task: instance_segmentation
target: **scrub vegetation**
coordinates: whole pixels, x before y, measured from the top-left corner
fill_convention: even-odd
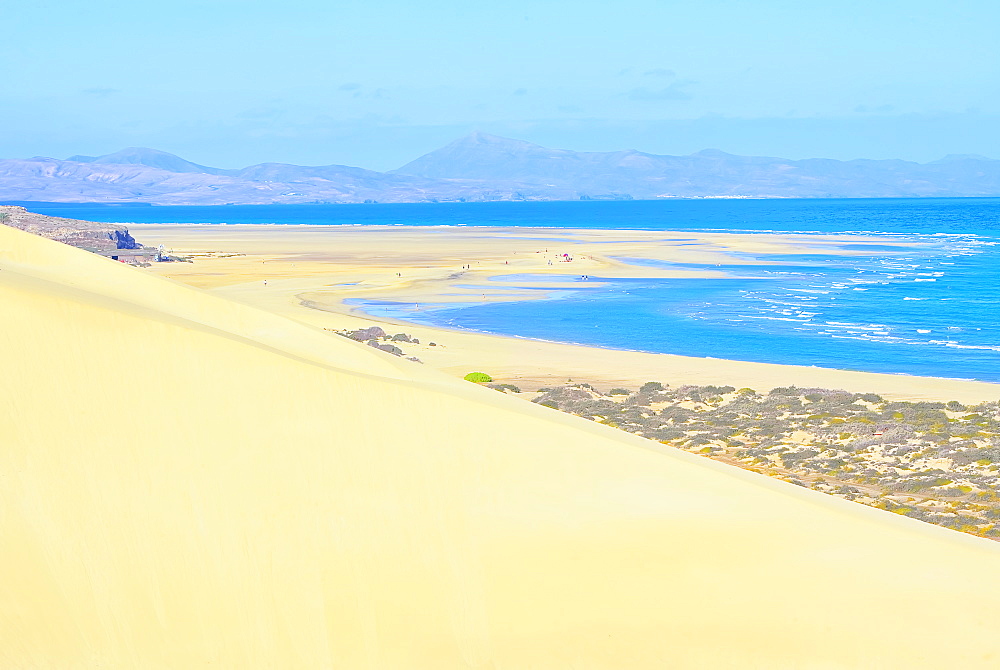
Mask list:
[[[532,401],[675,447],[846,499],[979,536],[1000,539],[1000,402],[990,402],[968,407],[958,402],[902,402],[886,400],[877,395],[816,388],[776,388],[765,394],[729,386],[682,386],[675,388],[656,382],[649,382],[625,396],[618,387],[605,394],[590,385],[578,383],[542,390]]]

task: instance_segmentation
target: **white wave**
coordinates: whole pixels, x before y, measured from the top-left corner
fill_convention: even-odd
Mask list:
[[[866,324],[847,322],[826,321],[825,324],[831,326],[851,327],[866,330],[883,330],[890,327],[887,324],[878,324],[872,323]]]
[[[781,321],[785,322],[802,323],[806,323],[801,319],[790,318],[782,317],[777,317],[757,315],[745,315],[745,318],[762,320]]]
[[[1000,346],[992,345],[965,345],[952,342],[947,342],[944,346],[961,349],[988,350],[996,351],[1000,352]]]

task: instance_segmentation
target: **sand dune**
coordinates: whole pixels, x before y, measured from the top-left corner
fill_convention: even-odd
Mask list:
[[[493,668],[497,669],[997,667],[1000,548],[993,543],[838,500],[672,450],[654,451],[645,440],[459,381],[283,317],[231,301],[0,225],[0,465],[0,668]]]

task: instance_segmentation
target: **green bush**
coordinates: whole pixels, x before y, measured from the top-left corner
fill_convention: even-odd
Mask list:
[[[481,372],[472,372],[465,375],[464,380],[473,382],[478,383],[488,383],[493,381],[493,378],[489,375],[485,373]]]
[[[661,391],[665,389],[662,384],[654,381],[650,381],[643,384],[640,388],[640,392],[646,394]]]
[[[625,388],[614,388],[609,391],[609,395],[630,395],[631,392]]]

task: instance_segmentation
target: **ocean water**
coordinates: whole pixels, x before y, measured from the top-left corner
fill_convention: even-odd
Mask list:
[[[774,200],[699,200],[608,202],[481,203],[189,207],[28,205],[41,213],[110,222],[255,223],[345,225],[444,225],[762,232],[789,231],[823,234],[883,235],[886,239],[876,246],[848,243],[819,254],[787,255],[746,255],[718,268],[728,275],[717,279],[581,279],[571,274],[574,287],[552,291],[539,286],[552,278],[515,275],[493,278],[497,290],[512,286],[538,290],[541,300],[418,306],[374,301],[359,304],[368,313],[442,326],[589,345],[707,357],[1000,382],[1000,199],[969,199]],[[629,263],[658,265],[657,261],[631,258]]]

